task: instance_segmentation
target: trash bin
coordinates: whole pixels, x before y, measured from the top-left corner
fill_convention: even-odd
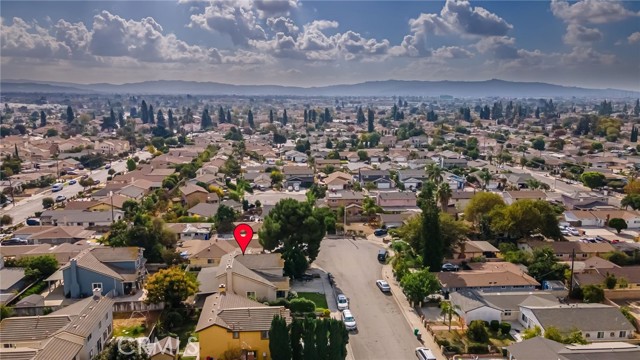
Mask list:
[[[414,328],[414,336],[418,336],[419,334],[419,330],[418,328]]]

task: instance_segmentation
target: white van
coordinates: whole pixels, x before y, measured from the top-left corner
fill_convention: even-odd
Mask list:
[[[436,358],[431,351],[431,350],[425,347],[418,347],[415,352],[418,359],[421,360],[437,360]]]

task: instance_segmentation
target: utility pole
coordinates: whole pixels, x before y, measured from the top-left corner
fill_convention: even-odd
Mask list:
[[[112,224],[115,222],[114,215],[113,195],[113,191],[111,191],[109,192],[111,208]]]
[[[574,271],[575,253],[575,249],[573,249],[572,252],[571,271],[570,281],[569,288],[569,297],[571,297],[572,296],[573,284]]]

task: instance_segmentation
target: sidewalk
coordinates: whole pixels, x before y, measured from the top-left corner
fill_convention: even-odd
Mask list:
[[[391,292],[405,318],[409,324],[412,331],[417,328],[422,335],[422,339],[425,347],[429,348],[431,350],[438,360],[448,360],[441,351],[440,347],[436,344],[434,339],[423,324],[420,317],[414,308],[410,306],[409,302],[404,295],[398,283],[393,276],[392,267],[388,264],[383,266],[382,273],[383,278],[388,282],[391,288]]]

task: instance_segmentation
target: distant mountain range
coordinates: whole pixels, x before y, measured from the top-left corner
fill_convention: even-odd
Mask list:
[[[448,95],[456,97],[531,97],[535,98],[560,97],[618,98],[627,97],[640,97],[640,91],[633,91],[613,89],[595,89],[564,86],[538,82],[516,82],[493,79],[484,81],[404,81],[398,80],[372,81],[354,84],[336,85],[316,87],[304,87],[269,85],[237,85],[213,82],[202,82],[171,80],[149,81],[116,85],[107,83],[87,84],[17,80],[4,80],[0,82],[0,93],[32,93],[99,94],[141,94],[174,95],[186,94],[197,95],[279,96],[382,96],[435,96]]]

